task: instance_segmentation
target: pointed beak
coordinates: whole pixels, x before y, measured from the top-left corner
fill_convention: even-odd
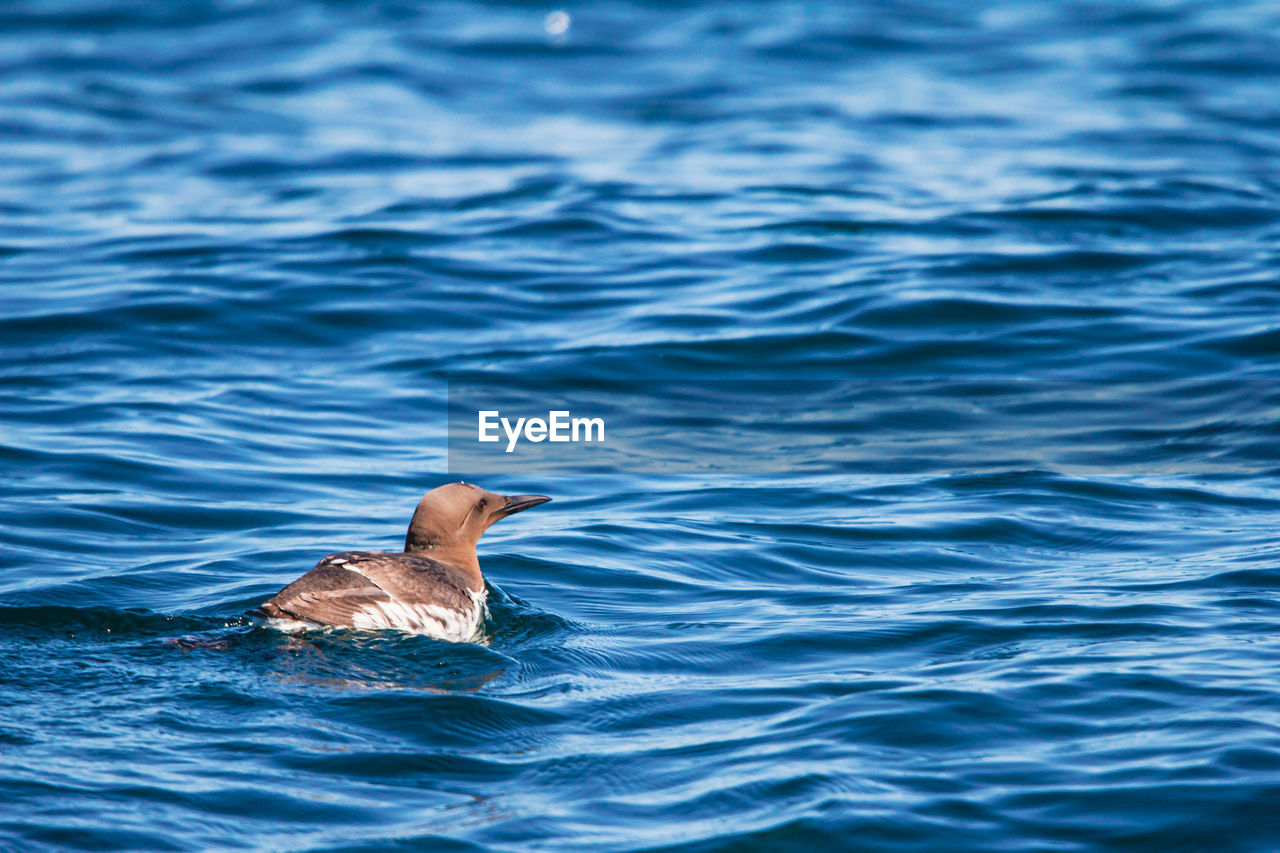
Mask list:
[[[541,495],[516,495],[506,497],[505,505],[494,510],[492,514],[496,520],[538,505],[548,502],[552,498]]]

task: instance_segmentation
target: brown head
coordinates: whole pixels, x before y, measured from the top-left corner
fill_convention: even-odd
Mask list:
[[[477,486],[464,483],[452,483],[437,488],[427,493],[418,504],[410,523],[405,544],[405,552],[427,556],[467,570],[476,588],[481,588],[482,582],[475,547],[482,534],[495,522],[510,515],[551,500],[543,495],[525,495],[505,496],[486,491]]]

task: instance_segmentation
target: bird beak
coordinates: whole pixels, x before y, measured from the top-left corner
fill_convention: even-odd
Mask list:
[[[541,495],[516,495],[505,497],[505,505],[494,510],[492,514],[496,520],[538,505],[548,502],[552,498]]]

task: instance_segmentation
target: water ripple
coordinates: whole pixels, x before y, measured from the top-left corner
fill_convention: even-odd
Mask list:
[[[1277,13],[1265,4],[824,4],[698,7],[656,2],[547,8],[518,3],[372,4],[20,0],[0,10],[0,186],[0,568],[0,803],[0,848],[96,850],[1274,850],[1280,747],[1277,707],[1277,291]],[[645,454],[583,472],[501,470],[486,487],[553,494],[556,502],[491,531],[481,545],[492,610],[481,645],[346,630],[288,636],[251,626],[243,614],[332,550],[397,547],[420,493],[450,478],[446,415],[451,389],[484,382],[594,394],[646,434]]]

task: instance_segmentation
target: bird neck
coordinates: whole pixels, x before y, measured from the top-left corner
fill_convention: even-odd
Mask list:
[[[444,543],[432,542],[424,544],[406,542],[405,553],[429,558],[459,570],[469,589],[474,592],[484,591],[484,582],[474,545],[456,543]]]

